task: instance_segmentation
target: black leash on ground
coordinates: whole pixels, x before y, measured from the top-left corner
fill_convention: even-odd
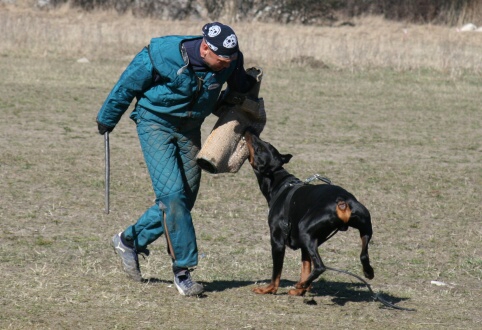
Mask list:
[[[387,307],[393,308],[399,310],[412,311],[416,311],[416,309],[406,308],[401,307],[397,306],[390,302],[380,297],[380,294],[375,294],[371,287],[369,283],[359,276],[350,272],[333,268],[329,267],[324,267],[328,270],[329,270],[345,274],[352,276],[356,278],[365,284],[369,290],[371,294],[373,299],[380,302]]]

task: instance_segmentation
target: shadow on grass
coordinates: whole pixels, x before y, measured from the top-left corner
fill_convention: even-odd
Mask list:
[[[161,283],[162,284],[171,284],[174,282],[171,280],[164,280],[157,278],[152,277],[150,278],[144,278],[142,279],[142,283],[155,284]]]
[[[211,282],[206,282],[202,284],[206,287],[206,291],[217,292],[221,292],[230,289],[234,289],[238,288],[245,287],[255,284],[254,282],[250,281],[215,281]]]
[[[334,305],[343,306],[349,302],[375,302],[376,300],[364,283],[342,282],[320,280],[313,283],[312,289],[304,295],[304,303],[311,305],[317,305],[314,297],[330,297]],[[207,292],[220,292],[225,290],[251,286],[267,285],[271,280],[258,281],[260,282],[242,281],[215,281],[207,283],[203,283]],[[394,304],[407,300],[409,298],[401,298],[385,293],[375,291],[376,295],[384,300]],[[288,295],[288,289],[294,287],[296,282],[285,280],[281,280],[277,295]],[[387,308],[382,303],[380,308]]]
[[[309,294],[312,297],[320,296],[327,297],[332,297],[331,300],[335,305],[343,306],[348,302],[372,302],[377,300],[364,283],[342,282],[333,282],[321,280],[314,283],[313,287]],[[408,298],[400,298],[386,293],[378,292],[374,290],[374,294],[383,300],[394,305],[402,301],[408,300]],[[380,308],[388,308],[381,303]]]
[[[343,306],[349,302],[375,302],[376,300],[366,285],[363,283],[328,281],[322,279],[313,283],[311,290],[304,295],[303,303],[310,305],[318,305],[314,298],[319,297],[331,297],[331,300],[334,305]],[[250,281],[229,281],[220,280],[209,282],[201,282],[205,288],[205,293],[201,296],[205,299],[210,292],[221,292],[227,290],[248,287],[253,287],[267,285],[271,280],[264,280],[256,282]],[[409,298],[399,298],[384,292],[373,292],[380,298],[385,301],[395,305],[400,302],[407,300]],[[286,280],[281,280],[277,295],[288,295],[288,290],[293,287],[297,282]],[[172,284],[173,281],[156,278],[143,279],[142,283],[156,284],[160,283],[165,284]],[[381,308],[388,308],[379,301]]]

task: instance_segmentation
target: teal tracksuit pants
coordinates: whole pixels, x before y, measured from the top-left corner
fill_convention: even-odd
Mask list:
[[[170,116],[158,116],[138,106],[135,116],[130,116],[136,121],[138,135],[156,198],[156,204],[149,208],[138,220],[135,224],[130,226],[123,232],[126,239],[133,242],[137,251],[141,252],[146,249],[148,245],[164,234],[166,238],[169,252],[173,260],[174,266],[181,267],[192,267],[197,265],[198,259],[198,254],[195,231],[191,215],[191,211],[197,196],[201,175],[201,171],[196,162],[196,156],[200,148],[201,140],[200,126],[203,120],[189,119],[183,119]]]

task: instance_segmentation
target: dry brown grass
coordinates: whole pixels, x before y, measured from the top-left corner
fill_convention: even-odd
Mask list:
[[[31,13],[1,9],[0,16],[0,215],[0,329],[368,329],[480,329],[482,303],[482,233],[480,228],[482,185],[482,134],[480,61],[465,69],[456,60],[448,70],[430,61],[432,45],[440,42],[453,52],[463,43],[465,51],[476,49],[475,35],[460,35],[462,39],[439,39],[416,43],[417,58],[433,65],[416,62],[413,70],[405,70],[406,57],[398,67],[384,68],[393,49],[388,43],[364,56],[374,64],[353,63],[337,46],[343,43],[374,50],[378,40],[399,39],[397,24],[388,24],[389,34],[363,34],[364,27],[332,29],[240,24],[240,31],[259,44],[242,43],[248,60],[256,63],[260,60],[267,64],[261,92],[265,100],[268,122],[262,137],[295,157],[286,168],[303,179],[318,172],[353,192],[369,208],[373,216],[374,236],[369,252],[375,269],[374,290],[400,306],[417,308],[417,313],[408,313],[381,308],[353,278],[326,272],[307,298],[290,297],[285,292],[299,279],[300,252],[288,251],[279,295],[259,297],[249,289],[269,279],[271,264],[266,204],[248,165],[235,175],[203,175],[199,198],[193,211],[201,258],[194,276],[205,284],[207,291],[205,299],[183,299],[173,288],[165,241],[161,238],[152,245],[152,255],[140,263],[145,277],[155,279],[149,283],[137,284],[125,278],[109,245],[109,237],[134,221],[153,201],[153,194],[132,121],[124,117],[111,135],[112,163],[111,215],[103,214],[103,139],[96,133],[95,114],[132,55],[153,36],[171,31],[197,31],[199,23],[141,21],[99,13],[80,17],[78,12]],[[359,241],[355,230],[338,234],[319,249],[327,265],[360,274]],[[321,55],[308,52],[305,46],[294,50],[296,31],[324,33],[327,40],[316,47],[333,47]],[[283,35],[292,36],[289,43],[270,49]],[[207,118],[202,137],[206,137],[216,118]],[[366,19],[373,26],[384,25],[383,20]],[[89,64],[76,63],[76,59],[85,56],[91,60]],[[409,27],[421,32],[439,27]],[[308,44],[305,34],[298,34],[299,42]],[[317,59],[327,63],[329,68],[317,67]],[[447,286],[432,285],[431,280],[443,281]],[[302,55],[302,61],[290,62]]]
[[[263,66],[284,66],[303,58],[312,58],[329,66],[337,68],[363,69],[384,67],[399,70],[407,70],[425,68],[457,74],[464,70],[482,72],[482,33],[460,33],[454,28],[426,25],[415,25],[392,22],[376,17],[363,17],[353,21],[356,26],[325,27],[289,26],[255,23],[233,24],[239,35],[242,49],[247,55],[248,61]],[[169,34],[199,34],[203,22],[192,21],[186,22],[169,22],[150,19],[137,19],[129,14],[120,16],[113,12],[103,12],[87,13],[70,9],[66,7],[48,12],[22,10],[16,7],[5,6],[0,13],[0,35],[1,53],[19,56],[35,56],[54,57],[59,56],[77,58],[85,57],[91,60],[131,57],[153,37]]]

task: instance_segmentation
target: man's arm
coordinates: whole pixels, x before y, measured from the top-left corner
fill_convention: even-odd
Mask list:
[[[152,65],[149,57],[147,47],[140,51],[128,66],[120,77],[118,81],[109,94],[97,115],[97,121],[100,134],[112,131],[117,124],[124,113],[128,108],[134,98],[149,88],[152,83]]]

